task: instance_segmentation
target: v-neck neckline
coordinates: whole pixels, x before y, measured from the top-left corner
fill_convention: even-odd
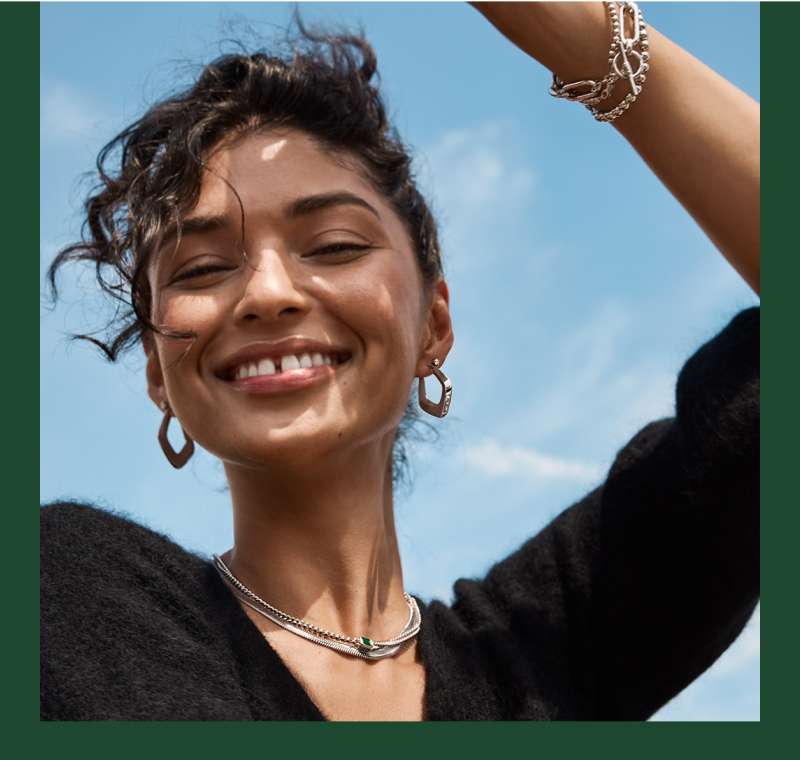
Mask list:
[[[248,703],[255,720],[276,720],[274,716],[265,714],[271,697],[279,688],[281,713],[297,713],[298,717],[282,717],[277,720],[314,720],[329,721],[279,654],[263,634],[219,575],[213,564],[209,563],[215,581],[224,589],[226,596],[226,606],[230,606],[229,624],[233,624],[233,630],[227,632],[236,653],[236,661],[241,670],[241,677],[247,695]],[[425,683],[423,701],[423,714],[428,715],[428,698],[431,673],[425,658],[421,630],[416,640],[425,675]],[[298,700],[305,708],[299,711],[300,704],[293,703],[293,709],[284,710],[289,700]],[[423,602],[415,597],[423,619],[426,608]],[[300,717],[300,713],[307,713],[307,717]],[[316,646],[310,641],[309,646]]]

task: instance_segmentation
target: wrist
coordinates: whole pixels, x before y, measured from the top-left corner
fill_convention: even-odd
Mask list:
[[[518,47],[550,70],[561,82],[571,83],[589,80],[600,82],[608,77],[612,65],[609,60],[609,52],[615,33],[607,2],[472,2],[473,6],[480,12],[505,36]],[[614,110],[630,93],[630,85],[624,80],[612,88],[607,96],[593,106],[599,114]],[[617,16],[624,25],[625,38],[630,39],[633,35],[635,25],[630,14],[617,10]],[[615,4],[618,10],[622,4]]]
[[[538,3],[542,7],[538,32],[540,39],[536,58],[562,81],[570,82],[588,79],[602,79],[608,72],[608,53],[613,34],[611,20],[605,2],[578,2],[574,3]]]
[[[607,55],[606,72],[602,77],[590,76],[573,81],[564,81],[554,72],[550,95],[580,103],[587,107],[598,121],[610,123],[626,112],[641,93],[649,66],[650,50],[649,34],[640,10],[634,2],[619,3],[611,1],[604,4],[612,27],[611,43]]]

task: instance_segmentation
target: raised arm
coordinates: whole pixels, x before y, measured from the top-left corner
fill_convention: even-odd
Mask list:
[[[651,64],[640,96],[612,125],[625,137],[674,196],[692,216],[723,255],[758,294],[760,285],[760,107],[754,100],[648,25]],[[602,78],[609,70],[608,53],[613,31],[605,2],[478,2],[472,3],[503,35],[566,82]],[[599,110],[611,110],[630,90],[622,80]]]

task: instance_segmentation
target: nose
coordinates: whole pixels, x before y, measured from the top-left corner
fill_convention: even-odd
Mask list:
[[[243,292],[235,307],[234,316],[237,321],[274,321],[288,315],[304,312],[308,310],[308,298],[301,286],[291,264],[276,251],[268,250],[251,257],[245,264]]]

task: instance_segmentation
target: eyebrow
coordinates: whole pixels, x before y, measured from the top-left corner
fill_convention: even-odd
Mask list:
[[[172,224],[165,231],[160,244],[162,248],[177,239],[179,235],[182,237],[195,234],[200,235],[220,231],[226,231],[230,229],[232,224],[231,220],[228,216],[222,215],[205,215],[192,217]]]
[[[284,209],[285,216],[290,219],[297,219],[335,206],[352,205],[367,209],[381,222],[381,217],[376,209],[364,199],[355,194],[347,192],[332,192],[299,198],[289,203]],[[178,236],[199,235],[222,231],[229,231],[232,227],[232,221],[229,216],[212,214],[191,217],[169,226],[163,236],[161,243],[162,248],[174,241]]]
[[[345,205],[352,205],[359,206],[368,210],[381,222],[381,217],[376,209],[360,196],[347,192],[332,192],[299,198],[288,204],[284,211],[288,218],[293,219],[312,214],[331,207]]]

